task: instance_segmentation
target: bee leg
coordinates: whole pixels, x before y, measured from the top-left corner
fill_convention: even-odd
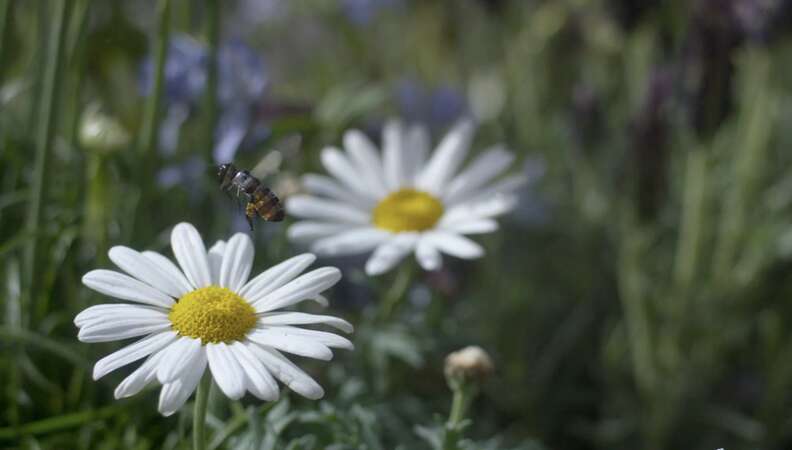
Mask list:
[[[254,232],[253,223],[253,219],[256,215],[256,211],[255,204],[251,202],[248,202],[245,209],[245,215],[249,225],[251,233],[253,230]]]

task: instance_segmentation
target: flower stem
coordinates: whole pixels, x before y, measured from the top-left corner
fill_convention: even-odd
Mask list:
[[[220,36],[220,17],[221,11],[219,0],[207,0],[206,33],[208,45],[207,84],[207,89],[205,93],[205,99],[206,123],[205,132],[207,133],[205,140],[207,147],[207,160],[210,165],[213,161],[213,152],[218,113],[217,100],[218,70],[218,51]]]
[[[443,442],[442,450],[457,450],[459,441],[463,435],[463,429],[462,425],[469,405],[476,391],[476,387],[469,382],[459,379],[450,379],[449,384],[453,393],[451,409],[446,424]]]
[[[383,298],[380,306],[379,317],[382,321],[387,321],[406,297],[406,293],[410,286],[415,272],[415,264],[406,261],[399,269],[390,288],[386,292]]]
[[[159,114],[163,90],[165,66],[167,55],[170,31],[170,0],[158,0],[157,13],[159,24],[156,44],[153,89],[146,105],[142,127],[141,150],[144,159],[150,162],[156,157],[153,153],[158,134]]]
[[[205,450],[206,446],[206,441],[205,426],[209,392],[211,385],[211,376],[207,373],[204,375],[197,388],[196,398],[194,406],[193,419],[193,450]]]
[[[42,69],[42,90],[38,112],[38,127],[36,131],[35,162],[30,190],[30,200],[26,222],[27,230],[34,233],[25,250],[25,279],[28,284],[28,300],[32,305],[36,299],[35,288],[39,282],[35,275],[44,271],[36,270],[37,258],[37,246],[41,238],[41,214],[45,200],[48,165],[55,135],[59,93],[66,27],[70,2],[64,0],[53,3],[52,22],[49,34],[47,57]]]

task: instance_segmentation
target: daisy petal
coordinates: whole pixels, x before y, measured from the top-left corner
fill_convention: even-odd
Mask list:
[[[164,385],[160,394],[158,409],[161,414],[166,417],[171,415],[180,409],[195,390],[206,369],[207,359],[204,352],[200,352],[193,360],[188,368],[184,371],[184,375],[173,382]]]
[[[306,244],[316,240],[340,233],[349,229],[349,225],[345,224],[309,221],[299,221],[290,226],[287,233],[290,240],[299,243]]]
[[[121,340],[146,335],[171,329],[171,323],[167,317],[145,318],[131,318],[123,317],[116,317],[112,320],[97,321],[91,322],[82,326],[78,334],[78,339],[82,342],[90,343],[107,342]]]
[[[439,250],[450,255],[465,259],[474,259],[482,256],[484,252],[480,245],[469,239],[460,235],[449,232],[439,231],[428,232],[425,238],[430,244]]]
[[[199,288],[211,285],[212,280],[208,262],[206,249],[200,235],[193,225],[187,223],[181,223],[175,226],[171,234],[171,244],[175,257],[186,276],[195,287]]]
[[[498,229],[498,224],[495,220],[489,219],[476,219],[465,221],[461,220],[455,223],[454,223],[442,228],[460,234],[480,234],[493,232]]]
[[[279,397],[279,391],[277,383],[262,363],[252,352],[246,345],[238,341],[231,344],[229,347],[245,372],[248,390],[258,398],[267,401],[276,401]]]
[[[277,312],[273,313],[266,313],[263,317],[259,318],[258,323],[262,325],[295,325],[318,324],[324,324],[332,326],[346,333],[352,333],[354,328],[350,323],[342,319],[333,316],[309,314],[298,312]]]
[[[385,179],[390,190],[396,190],[402,186],[405,180],[403,154],[404,150],[402,141],[403,137],[402,125],[397,121],[390,121],[385,124],[383,131],[383,164]]]
[[[140,392],[142,389],[156,378],[157,367],[165,351],[160,351],[150,355],[143,364],[134,371],[119,384],[114,392],[114,397],[118,399],[130,397]]]
[[[139,305],[123,304],[102,304],[89,307],[82,311],[75,317],[74,323],[78,328],[91,322],[110,320],[120,317],[126,317],[153,318],[160,317],[167,318],[168,311],[162,308]]]
[[[333,201],[311,196],[303,195],[295,195],[286,200],[286,209],[288,213],[295,216],[316,219],[323,219],[345,223],[364,224],[369,222],[370,218],[368,214],[359,209],[342,202]]]
[[[416,183],[419,188],[438,195],[441,194],[441,189],[456,171],[465,159],[474,129],[473,122],[466,120],[456,125],[442,140],[439,144],[433,155],[419,176]]]
[[[324,391],[320,385],[301,369],[276,350],[269,348],[265,348],[255,344],[251,343],[246,345],[274,376],[295,392],[309,399],[315,400],[320,398],[324,395]]]
[[[357,130],[350,130],[345,133],[343,138],[344,146],[352,162],[358,167],[360,174],[365,180],[366,184],[372,189],[372,193],[377,197],[382,197],[388,194],[384,181],[382,164],[375,146],[368,138],[365,134]]]
[[[210,343],[206,345],[206,352],[210,369],[217,384],[227,397],[233,400],[238,400],[244,395],[245,389],[245,382],[243,373],[239,363],[230,351],[225,343]]]
[[[269,327],[265,329],[276,329],[281,333],[285,334],[293,338],[299,337],[309,339],[327,346],[331,348],[338,348],[350,350],[354,350],[354,346],[350,340],[342,336],[332,333],[321,331],[301,328],[288,326],[282,326],[280,327]],[[260,328],[261,331],[266,328]]]
[[[323,165],[330,174],[351,190],[367,198],[374,198],[370,190],[363,181],[358,170],[339,149],[331,147],[325,147],[321,153],[321,161]]]
[[[314,252],[327,256],[333,256],[363,253],[369,251],[389,238],[392,234],[388,232],[371,227],[359,228],[349,230],[339,234],[318,240],[311,247]]]
[[[447,186],[443,195],[446,204],[453,204],[465,199],[469,194],[487,183],[500,174],[510,166],[514,160],[514,155],[500,146],[497,146],[485,151],[462,172],[453,179]]]
[[[251,270],[254,256],[254,248],[251,239],[245,234],[241,233],[237,233],[227,243],[220,269],[220,286],[225,287],[235,292],[239,292],[247,280]]]
[[[332,359],[332,351],[325,345],[319,342],[291,333],[284,327],[271,327],[269,328],[255,329],[248,334],[247,338],[251,341],[266,347],[272,347],[285,352],[301,356],[323,360],[328,360]]]
[[[183,336],[163,351],[164,355],[161,363],[157,370],[157,378],[160,383],[164,384],[175,381],[178,378],[182,377],[185,371],[190,368],[194,359],[198,357],[199,353],[203,353],[201,341],[190,337]]]
[[[127,275],[113,271],[100,269],[91,271],[84,275],[82,279],[82,283],[93,290],[112,297],[166,308],[170,308],[174,303],[174,299],[146,284]]]
[[[313,174],[307,174],[302,177],[302,185],[312,194],[328,197],[343,202],[353,202],[358,206],[364,208],[368,208],[374,205],[374,200],[369,197],[364,197],[340,185],[336,181],[329,177]]]
[[[367,275],[378,275],[386,272],[392,268],[402,260],[406,255],[412,251],[418,239],[418,233],[399,233],[390,239],[380,244],[366,263],[365,270]]]
[[[251,303],[258,313],[271,311],[288,306],[306,299],[312,298],[323,291],[336,284],[341,278],[341,274],[340,270],[334,267],[323,267],[304,274],[256,301]]]
[[[93,376],[94,380],[97,380],[113,370],[145,357],[152,353],[157,352],[172,342],[178,337],[175,331],[167,331],[151,335],[104,357],[97,362],[94,367]]]
[[[175,298],[179,298],[187,291],[182,288],[162,271],[158,270],[156,265],[142,254],[130,248],[122,246],[115,246],[110,249],[108,253],[110,260],[120,268],[137,279]]]
[[[405,172],[409,178],[408,181],[411,185],[415,183],[417,176],[420,172],[422,167],[424,167],[430,144],[430,139],[428,129],[422,125],[413,125],[408,131],[405,137],[404,155],[405,163]]]
[[[226,241],[218,240],[209,250],[207,256],[211,274],[212,284],[219,284],[220,276],[220,270],[226,247]]]
[[[282,286],[293,279],[314,262],[316,258],[313,254],[306,253],[291,258],[270,268],[251,280],[243,287],[239,293],[242,297],[246,298],[250,303],[254,303],[276,289]]]
[[[196,288],[190,284],[190,283],[179,268],[168,258],[161,254],[153,251],[145,251],[141,253],[156,266],[155,270],[159,270],[175,283],[176,283],[182,293],[186,293]]]
[[[455,224],[462,222],[492,218],[506,213],[510,211],[515,207],[517,200],[515,196],[511,195],[497,195],[490,198],[475,202],[471,202],[459,205],[452,208],[445,214],[436,227],[446,229]]]
[[[424,270],[431,271],[439,269],[442,265],[442,257],[439,251],[431,244],[431,240],[428,240],[422,237],[417,244],[416,249],[416,258],[418,262]]]

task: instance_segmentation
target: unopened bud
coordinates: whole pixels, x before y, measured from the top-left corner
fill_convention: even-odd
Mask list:
[[[490,357],[481,347],[475,346],[469,346],[452,353],[447,356],[445,362],[445,373],[447,378],[454,379],[482,381],[489,377],[494,371],[494,366]]]
[[[90,107],[82,116],[79,131],[79,141],[83,148],[91,151],[102,152],[111,152],[124,147],[129,144],[130,136],[120,123],[114,118],[104,114],[94,107]]]

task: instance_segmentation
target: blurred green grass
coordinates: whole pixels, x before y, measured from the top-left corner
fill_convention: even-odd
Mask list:
[[[443,356],[473,342],[491,351],[499,369],[473,407],[471,435],[478,443],[499,435],[503,441],[471,448],[533,448],[585,449],[744,448],[782,449],[792,447],[792,335],[788,329],[792,241],[790,165],[792,161],[790,1],[745,0],[677,2],[585,1],[386,1],[378,6],[305,0],[287,2],[257,18],[246,1],[230,2],[213,15],[210,2],[170,0],[170,36],[189,34],[204,44],[212,43],[212,24],[219,26],[220,40],[238,38],[264,58],[269,85],[252,122],[265,125],[270,133],[234,158],[240,166],[253,167],[274,148],[285,156],[271,182],[318,168],[318,150],[337,143],[348,126],[374,133],[387,116],[433,121],[434,139],[450,122],[441,114],[449,98],[431,93],[445,88],[481,117],[476,148],[502,140],[526,163],[541,161],[544,175],[523,197],[520,209],[503,221],[501,231],[483,239],[488,255],[477,262],[452,262],[442,273],[420,275],[410,295],[417,300],[381,330],[369,322],[374,303],[392,279],[366,280],[355,261],[341,260],[348,284],[329,298],[357,327],[358,350],[316,373],[329,393],[319,405],[294,398],[275,405],[213,402],[215,436],[228,436],[217,448],[244,448],[261,429],[276,430],[280,440],[265,445],[295,448],[426,448],[412,428],[448,411],[449,395],[442,376]],[[219,191],[210,173],[211,135],[221,106],[203,97],[192,104],[174,153],[163,153],[157,138],[166,110],[162,98],[141,93],[141,66],[158,48],[167,49],[154,2],[28,1],[0,0],[0,250],[3,262],[3,323],[0,327],[0,448],[60,449],[187,448],[188,417],[158,417],[152,391],[122,402],[111,399],[119,375],[91,382],[90,364],[116,345],[79,345],[71,320],[79,310],[100,300],[78,282],[85,271],[107,266],[106,249],[115,244],[166,250],[169,227],[180,221],[194,222],[209,241],[223,237],[239,226],[236,208]],[[96,106],[133,137],[115,149],[80,138],[85,116]],[[281,226],[257,228],[257,269],[294,253]],[[196,174],[165,188],[157,182],[159,170],[196,158],[203,162]],[[406,80],[422,87],[423,109],[405,107],[400,87]],[[299,148],[284,150],[294,134],[301,136]],[[353,8],[373,7],[366,21]],[[481,94],[482,78],[495,87]]]

